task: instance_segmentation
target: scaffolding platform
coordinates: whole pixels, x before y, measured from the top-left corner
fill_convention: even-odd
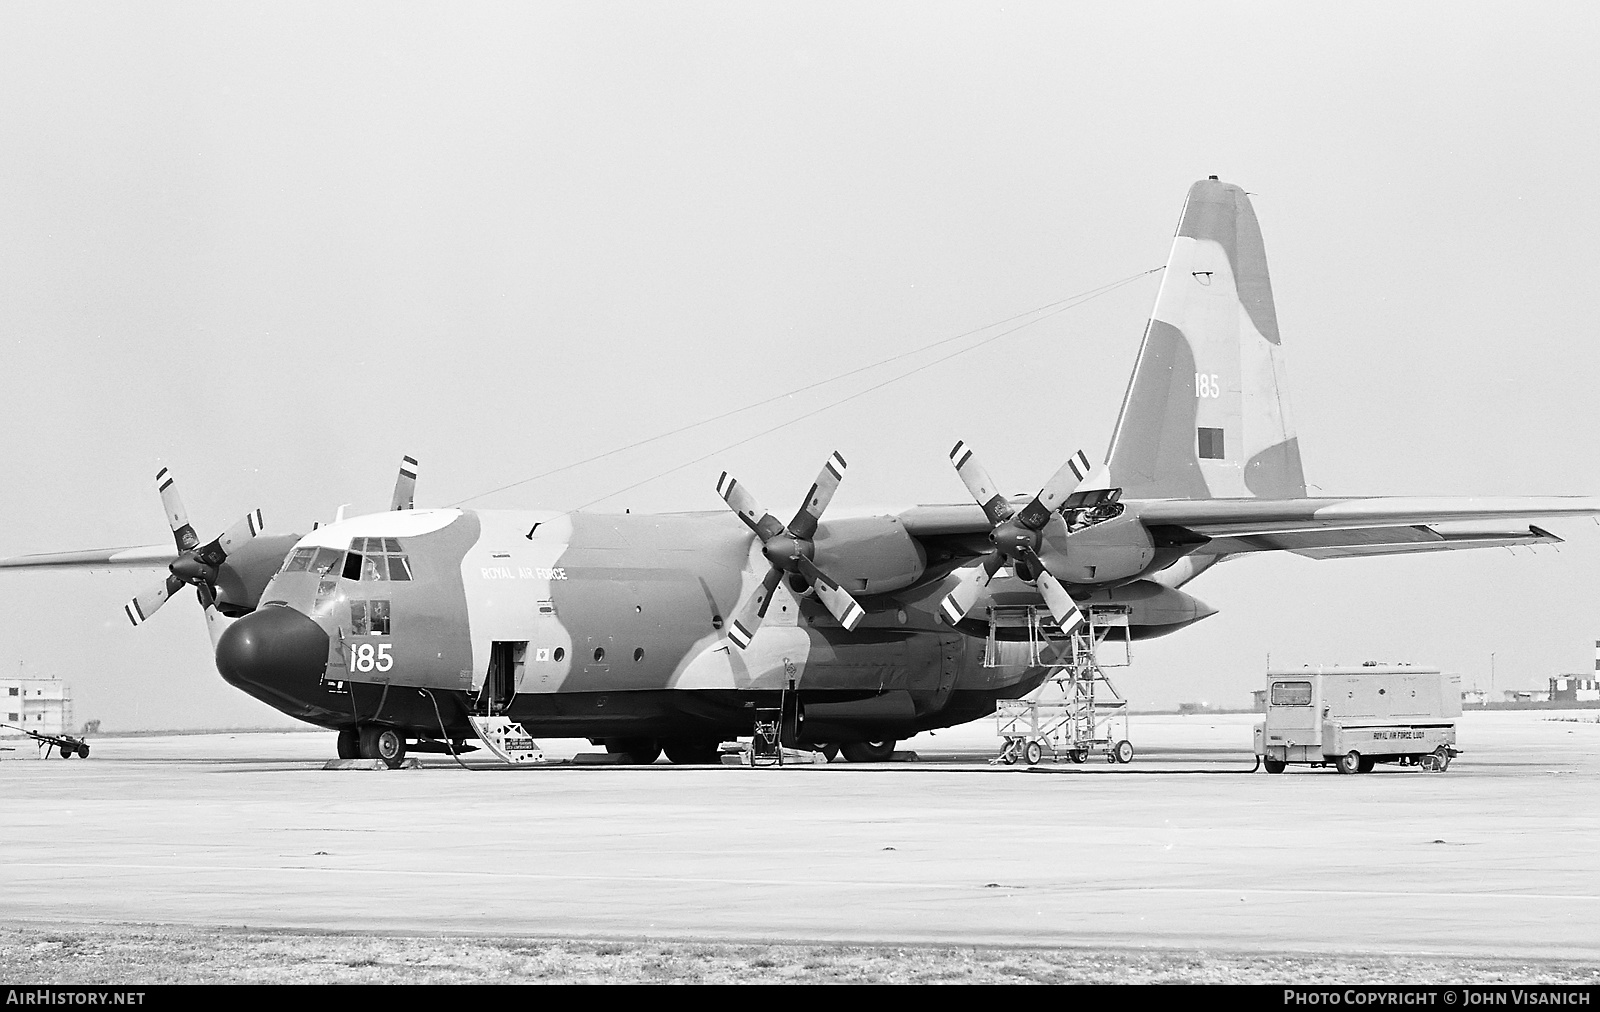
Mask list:
[[[1131,762],[1134,749],[1129,739],[1127,703],[1105,671],[1106,667],[1125,666],[1132,660],[1127,608],[1092,606],[1085,611],[1086,621],[1070,634],[1063,633],[1047,610],[1026,606],[992,608],[984,664],[990,666],[1025,664],[1049,669],[1044,681],[1025,697],[997,702],[997,733],[1003,745],[991,764],[1038,763],[1045,759],[1086,763],[1091,756],[1103,756],[1107,762]]]

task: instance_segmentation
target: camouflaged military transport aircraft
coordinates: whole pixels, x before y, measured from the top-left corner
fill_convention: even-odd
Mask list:
[[[714,763],[722,742],[751,733],[756,708],[782,706],[785,738],[861,761],[888,759],[898,739],[991,714],[998,699],[1022,696],[1042,680],[1043,668],[983,664],[991,608],[1035,604],[1071,631],[1087,606],[1122,605],[1133,639],[1169,634],[1214,612],[1180,589],[1221,559],[1283,550],[1316,559],[1554,543],[1561,539],[1517,519],[1597,514],[1600,501],[1576,498],[1308,498],[1287,402],[1283,355],[1260,231],[1245,191],[1211,177],[1191,187],[1106,460],[1094,470],[1080,451],[1033,496],[1006,497],[961,442],[950,456],[976,503],[912,507],[898,514],[823,519],[847,464],[835,453],[787,524],[726,473],[716,487],[732,511],[658,515],[411,508],[416,462],[404,465],[390,512],[341,520],[303,535],[263,536],[258,512],[202,547],[164,470],[157,480],[177,546],[19,557],[0,567],[168,567],[165,582],[127,605],[136,626],[183,586],[194,585],[208,617],[218,667],[225,680],[291,716],[337,731],[340,756],[399,760],[478,737],[503,757],[519,722],[526,734],[589,737],[631,762]]]

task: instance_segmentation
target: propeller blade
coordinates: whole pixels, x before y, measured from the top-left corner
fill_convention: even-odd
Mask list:
[[[199,544],[199,539],[189,522],[186,511],[175,485],[175,479],[168,468],[163,467],[156,476],[158,492],[178,549],[181,553],[193,549]]]
[[[962,441],[958,441],[950,453],[950,458],[963,482],[976,502],[981,506],[992,525],[998,525],[1013,516],[1013,510],[1003,495],[999,494],[994,483],[973,453]]]
[[[418,460],[406,454],[400,467],[391,502],[390,511],[412,510],[414,505],[414,495],[417,476]]]
[[[783,575],[781,570],[771,568],[760,586],[753,589],[739,605],[729,626],[728,638],[741,650],[746,649],[757,631],[768,609],[774,591]]]
[[[840,484],[847,464],[841,454],[835,451],[826,462],[801,507],[789,525],[789,530],[796,538],[810,540],[815,535],[820,519]]]
[[[1018,515],[1018,521],[1026,527],[1036,531],[1042,529],[1048,521],[1050,514],[1056,510],[1089,474],[1091,469],[1088,459],[1084,452],[1080,449],[1052,476],[1039,493]]]
[[[941,610],[952,627],[963,620],[973,609],[981,593],[987,586],[1004,562],[1003,557],[997,552],[987,557],[981,565],[958,570],[958,584],[941,602]]]
[[[254,510],[232,526],[214,541],[195,552],[195,558],[206,565],[214,567],[220,565],[237,546],[259,534],[263,528],[263,522],[260,510]]]
[[[727,503],[762,541],[766,541],[786,530],[782,522],[760,506],[749,492],[725,471],[718,480],[717,490]]]
[[[1067,634],[1074,632],[1085,620],[1072,598],[1058,580],[1038,563],[1035,555],[1034,560],[1039,572],[1036,583],[1052,615],[1061,631]]]
[[[125,613],[134,627],[145,621],[173,595],[185,585],[185,581],[178,576],[168,575],[163,583],[155,588],[137,595],[125,605]]]
[[[865,611],[850,593],[823,572],[809,559],[802,556],[798,561],[798,567],[803,575],[812,583],[819,599],[847,631],[854,631],[865,616]]]

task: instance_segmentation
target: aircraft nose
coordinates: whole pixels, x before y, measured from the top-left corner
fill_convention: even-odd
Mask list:
[[[216,647],[216,664],[225,681],[247,691],[253,689],[292,694],[311,685],[323,674],[328,660],[329,639],[321,628],[309,617],[288,607],[270,606],[238,619],[221,634]]]

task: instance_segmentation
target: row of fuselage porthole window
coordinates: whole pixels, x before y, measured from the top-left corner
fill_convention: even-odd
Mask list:
[[[558,647],[554,650],[550,650],[550,660],[559,662],[566,660],[566,647]],[[605,647],[595,647],[594,659],[596,664],[605,662]],[[640,661],[645,660],[645,649],[641,647],[634,647],[634,661],[635,665]]]
[[[391,581],[407,582],[412,580],[412,572],[407,555],[402,551],[396,538],[353,538],[348,552],[332,548],[301,548],[291,552],[279,573],[308,571],[324,577],[334,571],[347,580],[365,582]]]

